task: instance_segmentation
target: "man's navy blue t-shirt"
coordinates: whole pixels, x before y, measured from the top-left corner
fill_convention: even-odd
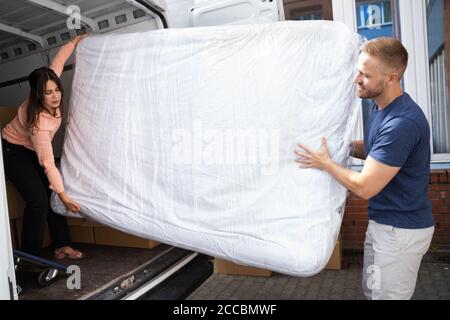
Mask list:
[[[434,224],[431,206],[428,196],[428,186],[430,171],[430,129],[426,117],[418,105],[406,93],[396,99],[386,108],[379,110],[376,104],[372,108],[367,124],[364,143],[366,152],[369,156],[377,161],[392,167],[400,167],[401,169],[384,189],[377,195],[369,200],[369,219],[378,223],[406,229],[416,229],[432,227]]]

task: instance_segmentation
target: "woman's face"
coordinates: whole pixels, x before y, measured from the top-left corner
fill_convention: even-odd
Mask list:
[[[47,110],[53,114],[54,111],[60,106],[61,98],[61,92],[58,87],[56,83],[52,80],[48,80],[46,83],[44,91],[44,98],[43,105]]]

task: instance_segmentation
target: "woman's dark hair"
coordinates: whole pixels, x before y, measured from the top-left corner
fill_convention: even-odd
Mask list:
[[[31,72],[28,78],[30,87],[30,92],[28,100],[27,113],[26,127],[33,135],[33,130],[34,128],[38,129],[37,124],[40,112],[44,111],[43,100],[44,102],[45,89],[47,81],[50,80],[54,81],[58,87],[61,93],[61,101],[62,103],[64,92],[62,83],[60,79],[53,70],[47,67],[44,67],[33,70],[35,71]],[[62,117],[62,109],[60,103],[59,110]]]

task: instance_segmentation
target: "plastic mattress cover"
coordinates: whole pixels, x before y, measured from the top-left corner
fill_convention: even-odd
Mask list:
[[[339,233],[347,190],[325,171],[299,168],[294,151],[300,143],[319,150],[322,136],[327,138],[332,159],[343,165],[348,165],[350,143],[356,116],[356,101],[353,81],[360,43],[359,36],[343,24],[325,21],[297,22],[290,21],[269,24],[160,30],[136,33],[90,36],[78,45],[61,165],[66,192],[81,205],[81,215],[130,234],[225,259],[239,264],[257,267],[295,276],[313,276],[325,267],[333,251]],[[52,208],[59,213],[71,216],[57,196],[52,196]]]

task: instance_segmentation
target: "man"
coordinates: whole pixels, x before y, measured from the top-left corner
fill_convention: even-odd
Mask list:
[[[410,299],[414,292],[419,268],[423,256],[429,248],[434,231],[434,224],[430,202],[428,198],[428,185],[430,166],[430,129],[424,113],[408,94],[403,92],[400,82],[407,67],[408,53],[402,44],[397,40],[389,38],[379,38],[368,42],[362,48],[358,63],[359,72],[356,77],[357,95],[363,99],[373,99],[375,103],[369,116],[364,141],[354,141],[351,146],[351,155],[366,161],[361,173],[341,167],[330,158],[326,138],[322,139],[321,151],[315,152],[300,144],[303,151],[295,151],[300,158],[296,161],[301,164],[301,168],[325,170],[331,174],[337,181],[360,197],[369,200],[369,222],[364,247],[363,290],[367,299]]]

